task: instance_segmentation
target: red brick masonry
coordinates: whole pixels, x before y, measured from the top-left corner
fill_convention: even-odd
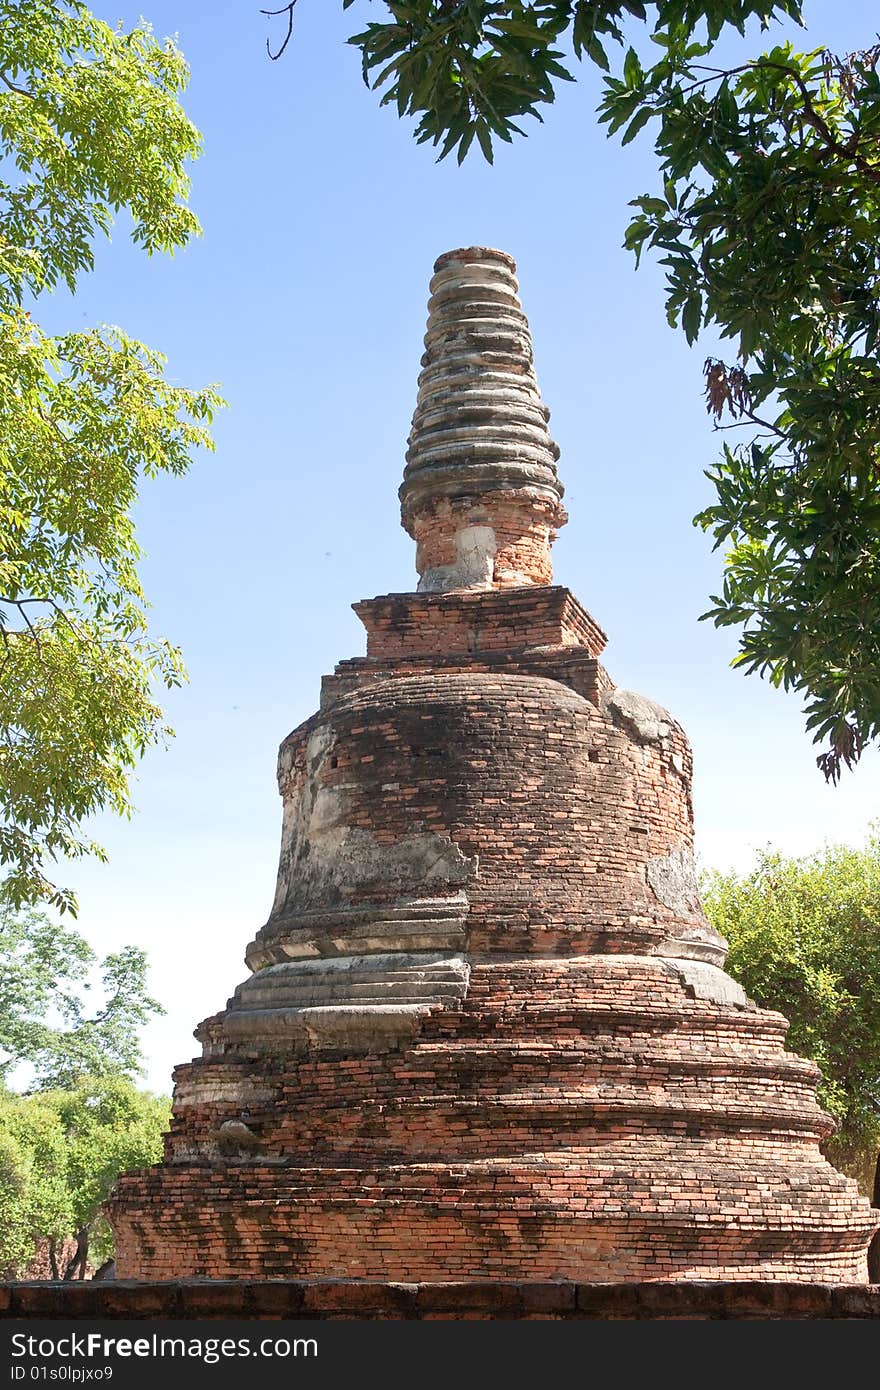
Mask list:
[[[221,1012],[200,1025],[204,1056],[176,1070],[174,1115],[163,1165],[121,1178],[110,1205],[121,1277],[373,1280],[722,1280],[852,1284],[866,1278],[866,1248],[878,1217],[818,1150],[831,1125],[815,1101],[817,1069],[784,1050],[785,1019],[753,1006],[721,971],[725,946],[703,916],[692,865],[691,758],[684,732],[662,708],[614,687],[595,657],[603,635],[567,591],[545,587],[486,594],[394,595],[360,606],[382,653],[345,664],[325,685],[321,711],[283,742],[278,766],[286,818],[275,906],[247,953],[253,973]],[[487,651],[462,651],[459,634],[477,612]],[[423,663],[408,654],[413,631],[422,634]],[[542,646],[528,641],[529,627],[547,620]]]
[[[0,1318],[39,1319],[272,1319],[443,1320],[714,1319],[859,1319],[880,1317],[880,1285],[703,1282],[602,1284],[517,1282],[416,1284],[407,1283],[303,1282],[255,1282],[242,1280],[213,1282],[41,1284],[0,1285]]]

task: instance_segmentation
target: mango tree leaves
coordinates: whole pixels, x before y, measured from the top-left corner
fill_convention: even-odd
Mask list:
[[[695,4],[692,0],[660,0],[646,5],[639,0],[540,0],[533,4],[515,0],[403,0],[384,0],[391,20],[371,23],[348,41],[361,49],[364,82],[382,92],[382,104],[394,104],[399,115],[416,117],[416,139],[439,145],[441,159],[456,149],[459,162],[467,155],[475,136],[485,158],[492,162],[493,137],[508,141],[523,132],[518,120],[528,115],[541,121],[540,107],[554,101],[556,83],[573,79],[560,44],[567,43],[575,59],[588,59],[607,72],[624,41],[626,24],[651,22],[656,36],[666,47],[665,60],[674,64],[685,51],[689,38],[700,25],[712,42],[727,25],[741,32],[752,17],[765,24],[775,15],[799,16],[798,0],[721,0]],[[631,79],[634,53],[631,49],[623,80]]]
[[[785,44],[729,74],[692,60],[672,82],[647,75],[639,85],[640,100],[660,121],[657,146],[664,178],[663,196],[642,196],[625,240],[636,253],[657,247],[667,272],[667,315],[693,342],[707,324],[734,343],[734,361],[706,361],[707,406],[720,426],[749,436],[727,446],[710,474],[717,500],[696,519],[727,550],[723,586],[706,615],[717,624],[743,627],[736,664],[804,696],[808,728],[825,747],[816,762],[832,781],[880,734],[880,302],[880,82],[877,47],[839,62],[823,51],[802,56]],[[618,96],[607,95],[603,115],[610,119]]]

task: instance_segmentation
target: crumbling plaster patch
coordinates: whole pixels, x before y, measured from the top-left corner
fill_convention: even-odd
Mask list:
[[[663,962],[664,967],[679,980],[693,997],[721,1004],[729,1004],[739,1007],[755,1009],[755,1005],[748,997],[740,984],[718,966],[709,962],[690,959],[673,959],[665,958]]]
[[[655,896],[662,904],[678,914],[685,916],[697,914],[702,915],[702,908],[693,854],[689,848],[683,847],[666,855],[654,857],[648,860],[646,868],[647,880]]]
[[[602,703],[603,712],[609,713],[615,723],[622,726],[641,743],[661,743],[670,737],[677,725],[665,709],[649,699],[634,692],[613,688],[605,697]]]
[[[440,592],[456,588],[491,587],[493,582],[494,561],[497,550],[497,543],[494,529],[487,525],[471,525],[462,528],[455,536],[456,559],[453,565],[436,566],[425,571],[418,585],[418,592]]]
[[[403,838],[392,844],[378,841],[370,831],[348,825],[350,783],[324,784],[322,778],[325,764],[337,742],[337,734],[329,724],[320,724],[310,732],[305,748],[305,770],[298,787],[291,778],[293,753],[283,746],[279,762],[279,782],[284,790],[284,810],[279,875],[274,912],[295,901],[298,909],[327,908],[344,904],[354,895],[376,883],[401,894],[417,890],[460,889],[476,869],[476,860],[465,855],[449,837],[431,831]]]

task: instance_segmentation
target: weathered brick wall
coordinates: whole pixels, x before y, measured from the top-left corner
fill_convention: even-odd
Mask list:
[[[615,1284],[512,1282],[425,1284],[335,1282],[197,1282],[135,1283],[122,1281],[108,1284],[62,1285],[0,1285],[0,1318],[41,1319],[224,1319],[491,1320],[745,1319],[758,1320],[862,1319],[880,1317],[880,1285],[749,1283],[623,1283]]]
[[[478,659],[483,654],[502,652],[524,652],[537,647],[578,646],[586,656],[599,656],[607,643],[606,634],[570,591],[560,585],[444,594],[391,594],[352,605],[367,630],[367,659],[407,662],[426,656],[437,661],[456,653]]]
[[[694,999],[660,961],[586,956],[577,962],[476,963],[462,1010],[433,1012],[412,1049],[382,1056],[303,1055],[295,1064],[256,1056],[200,1062],[176,1072],[176,1105],[166,1167],[123,1179],[113,1208],[120,1267],[148,1278],[173,1277],[182,1268],[201,1276],[387,1278],[476,1277],[594,1278],[865,1279],[864,1251],[872,1221],[851,1184],[822,1161],[816,1146],[829,1124],[815,1102],[815,1067],[781,1050],[782,1017]],[[247,1163],[229,1161],[204,1139],[229,1119],[244,1119],[259,1142]]]
[[[502,590],[526,584],[550,585],[553,576],[551,547],[565,515],[557,503],[538,498],[531,501],[516,493],[493,493],[490,508],[474,498],[450,499],[428,499],[410,519],[408,528],[417,545],[416,568],[421,576],[442,569],[453,570],[460,561],[463,533],[466,538],[486,529],[486,523],[491,521],[490,540],[486,553],[484,582]]]
[[[389,596],[361,606],[375,654],[344,665],[325,686],[321,712],[284,741],[278,765],[286,824],[275,907],[248,952],[254,979],[198,1031],[206,1056],[175,1072],[175,1106],[164,1166],[122,1178],[110,1206],[121,1276],[372,1279],[536,1279],[860,1281],[876,1216],[818,1151],[831,1123],[815,1103],[816,1068],[784,1051],[785,1019],[754,1007],[720,970],[724,946],[703,917],[692,870],[691,761],[685,734],[664,710],[613,687],[596,660],[605,636],[564,589],[476,595]],[[474,625],[495,635],[493,651],[466,652],[460,634]],[[526,644],[536,625],[549,642]]]
[[[469,949],[582,952],[607,942],[607,950],[647,949],[703,920],[693,884],[690,892],[658,898],[647,876],[648,866],[690,851],[692,841],[689,805],[690,753],[681,731],[670,722],[665,738],[641,743],[580,695],[544,678],[445,673],[370,681],[299,730],[285,744],[281,793],[292,806],[321,797],[323,828],[332,812],[335,827],[370,836],[379,844],[402,844],[417,830],[456,846],[470,863],[461,881],[432,880],[431,894],[467,887]],[[314,875],[305,890],[302,859],[293,854],[287,864],[272,917],[258,939],[264,947],[297,929],[298,915],[312,910],[396,901],[418,883],[404,884],[379,857],[373,879],[361,878],[348,891]],[[313,746],[318,731],[326,731],[326,754],[317,766]]]
[[[37,1281],[50,1280],[52,1275],[49,1239],[41,1238],[36,1241],[34,1253],[22,1277],[24,1281]],[[58,1270],[62,1275],[77,1253],[77,1241],[72,1238],[67,1238],[57,1243],[56,1260]],[[93,1277],[94,1269],[91,1263],[87,1262],[84,1278],[89,1279]]]
[[[339,663],[332,674],[325,676],[322,681],[321,708],[325,709],[370,681],[383,679],[389,675],[456,674],[532,675],[554,680],[584,696],[591,703],[598,707],[614,688],[614,683],[600,662],[581,646],[547,644],[525,649],[481,651],[473,655],[456,652],[441,656],[430,652],[387,658],[355,658]]]

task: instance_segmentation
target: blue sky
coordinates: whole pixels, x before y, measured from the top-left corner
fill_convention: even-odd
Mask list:
[[[167,1090],[171,1065],[195,1055],[194,1024],[220,1007],[244,975],[243,948],[266,918],[274,890],[281,812],[273,777],[277,744],[316,707],[321,674],[364,648],[364,634],[349,605],[360,598],[415,587],[413,545],[399,527],[397,493],[412,410],[433,260],[446,249],[473,244],[497,245],[515,256],[544,399],[550,407],[571,520],[555,547],[556,581],[570,586],[610,635],[606,664],[616,682],[660,700],[682,722],[694,745],[697,842],[704,864],[745,867],[767,842],[800,854],[831,840],[858,842],[880,806],[877,755],[835,789],[823,784],[796,701],[730,669],[736,638],[696,621],[719,582],[720,560],[689,520],[712,494],[703,475],[718,447],[701,402],[701,365],[713,342],[691,348],[665,325],[660,273],[648,264],[637,275],[621,243],[630,199],[656,185],[650,137],[621,150],[595,123],[600,77],[587,67],[524,141],[500,149],[493,169],[477,158],[442,165],[360,81],[359,53],[343,43],[379,10],[359,0],[345,14],[325,0],[299,0],[294,38],[281,62],[269,63],[258,0],[220,0],[210,6],[166,0],[93,6],[106,19],[134,23],[144,8],[157,33],[176,33],[193,71],[185,106],[204,134],[205,155],[193,166],[193,202],[205,235],[176,258],[146,260],[128,244],[123,220],[74,300],[59,294],[40,311],[47,327],[113,322],[167,354],[172,379],[189,385],[217,381],[230,404],[216,425],[217,454],[198,458],[186,479],[147,483],[137,515],[155,627],[183,647],[191,683],[168,702],[176,740],[146,757],[135,786],[136,817],[94,826],[112,856],[108,865],[76,863],[62,877],[80,893],[80,927],[100,952],[133,942],[149,949],[152,988],[169,1012],[148,1031],[149,1084]],[[809,31],[797,44],[846,50],[869,43],[877,26],[874,2],[808,0]]]

